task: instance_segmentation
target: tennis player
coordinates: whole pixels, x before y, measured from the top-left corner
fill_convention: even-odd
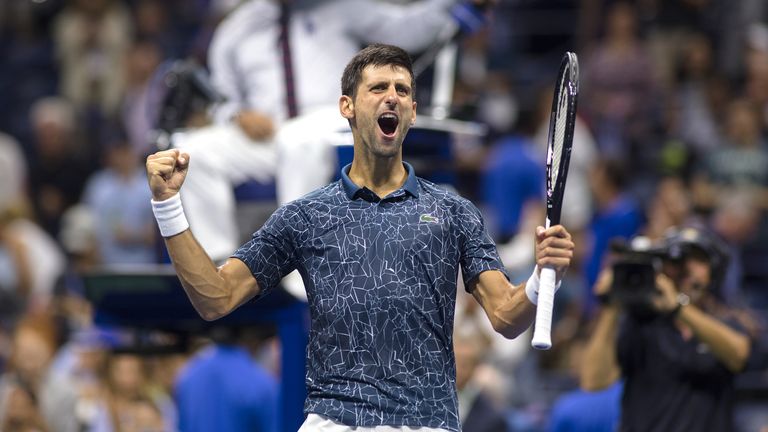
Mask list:
[[[461,269],[467,291],[475,297],[498,332],[512,339],[528,328],[534,319],[538,279],[536,270],[526,282],[516,287],[507,280],[494,243],[487,233],[479,211],[468,201],[416,176],[413,167],[403,162],[401,147],[406,134],[415,121],[414,82],[410,58],[404,50],[390,45],[372,45],[359,52],[344,69],[339,107],[341,115],[349,121],[354,135],[354,161],[342,170],[341,179],[279,208],[249,242],[242,246],[218,269],[197,243],[186,222],[178,193],[191,162],[188,155],[173,149],[149,156],[146,165],[156,219],[179,277],[193,305],[206,321],[224,316],[248,300],[268,294],[287,273],[297,268],[305,281],[311,315],[311,326],[307,360],[307,418],[300,431],[383,431],[460,432],[452,338],[457,279]],[[539,227],[534,235],[537,267],[552,266],[560,278],[569,266],[574,246],[568,231],[560,225],[546,229]]]

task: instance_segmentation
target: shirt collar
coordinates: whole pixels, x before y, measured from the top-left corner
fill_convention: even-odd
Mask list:
[[[348,174],[351,168],[351,163],[342,168],[341,173],[341,180],[342,186],[347,196],[350,200],[354,200],[360,196],[361,191],[369,189],[358,186],[350,179]],[[419,197],[419,184],[413,168],[408,162],[402,162],[408,174],[405,182],[401,189],[414,197]]]

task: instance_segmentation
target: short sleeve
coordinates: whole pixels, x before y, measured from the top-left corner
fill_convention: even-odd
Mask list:
[[[283,277],[295,269],[297,264],[297,250],[298,240],[306,225],[302,216],[298,205],[294,202],[280,208],[272,214],[265,224],[255,233],[250,240],[239,248],[232,256],[244,262],[257,281],[261,290],[260,296],[269,293],[280,281]]]
[[[462,199],[458,210],[457,221],[460,237],[459,241],[460,253],[460,260],[465,288],[468,292],[472,289],[474,280],[483,272],[489,270],[499,270],[508,278],[494,242],[487,231],[480,211],[468,200]]]

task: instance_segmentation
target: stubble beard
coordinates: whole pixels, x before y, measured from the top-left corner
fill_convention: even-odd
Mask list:
[[[378,126],[371,135],[367,147],[374,156],[381,158],[391,158],[396,157],[401,154],[402,145],[409,128],[401,129],[398,126],[398,134],[392,141],[382,140],[379,136]]]

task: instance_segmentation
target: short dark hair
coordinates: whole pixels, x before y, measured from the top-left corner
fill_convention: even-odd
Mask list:
[[[350,61],[345,68],[341,81],[341,90],[343,95],[354,97],[358,86],[362,78],[362,72],[368,66],[384,66],[388,65],[394,67],[398,66],[407,70],[411,77],[411,82],[412,92],[415,92],[415,81],[410,55],[404,50],[396,46],[383,44],[372,44],[358,52]]]

